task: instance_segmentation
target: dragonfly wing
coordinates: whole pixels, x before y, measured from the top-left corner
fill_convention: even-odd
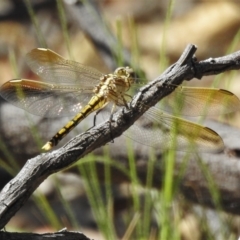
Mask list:
[[[56,53],[48,49],[40,48],[36,48],[38,49],[34,49],[26,55],[26,60],[30,68],[46,82],[71,85],[77,86],[83,88],[91,88],[95,87],[98,82],[99,82],[100,78],[103,74],[95,69],[81,64],[77,62],[65,59]]]
[[[237,96],[230,92],[224,89],[206,88],[181,87],[177,87],[172,96],[172,98],[169,104],[174,110],[177,114],[188,116],[214,115],[222,114],[227,113],[233,112],[240,109],[240,101]]]
[[[35,115],[49,117],[66,116],[73,115],[80,111],[82,107],[86,105],[91,97],[92,93],[91,91],[74,88],[71,86],[63,86],[25,79],[21,79],[17,80],[11,80],[7,82],[0,87],[0,95],[6,100],[14,105],[23,109]]]
[[[147,146],[162,150],[167,149],[175,149],[179,151],[190,152],[200,151],[201,152],[221,152],[224,148],[224,144],[222,138],[214,131],[209,128],[200,125],[177,117],[172,116],[161,111],[155,107],[151,107],[148,111],[127,130],[122,134],[125,136],[137,142]],[[112,105],[110,104],[103,109],[99,114],[97,118],[98,121],[110,119]],[[117,110],[121,107],[116,107]]]
[[[203,152],[221,152],[224,148],[224,144],[221,138],[217,133],[210,129],[206,127],[190,122],[186,120],[169,115],[164,113],[160,111],[156,108],[152,107],[143,115],[143,119],[141,122],[141,118],[128,130],[123,134],[129,137],[135,141],[140,143],[144,145],[150,146],[156,149],[164,150],[165,149],[175,149],[179,151],[190,152],[200,151]]]

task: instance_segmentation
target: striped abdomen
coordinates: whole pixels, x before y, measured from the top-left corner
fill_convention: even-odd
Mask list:
[[[51,140],[46,143],[46,144],[41,148],[45,150],[49,150],[54,146],[56,146],[61,139],[66,135],[77,125],[83,120],[90,114],[95,111],[102,108],[102,107],[106,105],[107,101],[107,100],[104,96],[100,95],[96,95],[92,97],[88,104],[84,107],[80,113],[79,113],[71,120],[60,130],[53,136]]]

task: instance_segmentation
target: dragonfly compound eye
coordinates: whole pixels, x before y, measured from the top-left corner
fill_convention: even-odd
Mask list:
[[[122,76],[126,75],[125,67],[120,67],[118,68],[114,71],[114,73],[115,75]]]
[[[130,77],[135,78],[135,74],[136,75],[132,68],[131,68],[127,66],[126,68],[125,66],[125,70],[127,74],[126,73],[127,77]]]
[[[117,68],[114,72],[115,75],[122,76],[130,77],[134,76],[134,72],[133,69],[127,66],[128,67],[121,67]]]

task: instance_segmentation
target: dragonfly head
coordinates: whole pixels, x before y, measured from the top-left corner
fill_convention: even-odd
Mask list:
[[[135,73],[132,68],[131,68],[127,66],[128,67],[121,67],[117,68],[114,72],[114,74],[120,77],[126,77],[132,80],[133,83],[135,78]]]

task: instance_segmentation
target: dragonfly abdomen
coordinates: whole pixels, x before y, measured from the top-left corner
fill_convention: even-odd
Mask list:
[[[46,143],[46,144],[41,148],[45,150],[49,150],[54,146],[56,146],[61,139],[65,136],[76,126],[90,114],[95,111],[101,108],[106,105],[107,101],[108,100],[104,97],[106,96],[98,95],[94,95],[89,102],[82,110],[81,112],[80,112],[71,120],[54,135],[51,140]]]

